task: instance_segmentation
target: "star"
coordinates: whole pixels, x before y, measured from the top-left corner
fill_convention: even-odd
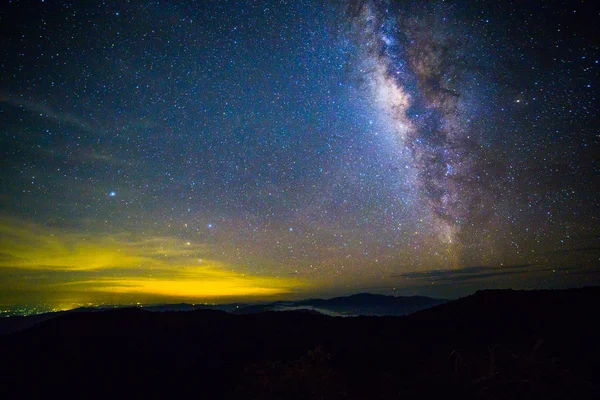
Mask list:
[[[519,287],[551,287],[546,272],[577,264],[581,274],[570,273],[563,286],[597,282],[598,257],[589,252],[573,252],[568,249],[596,249],[600,238],[597,138],[599,50],[591,36],[597,25],[581,2],[539,4],[530,1],[517,8],[488,0],[412,2],[371,0],[279,2],[271,0],[241,6],[234,0],[199,2],[185,0],[166,18],[163,2],[129,2],[126,7],[89,7],[83,2],[45,2],[43,7],[26,8],[25,2],[0,2],[0,14],[16,28],[5,31],[0,82],[0,131],[2,139],[2,182],[0,240],[0,279],[14,304],[81,297],[127,300],[163,295],[168,287],[206,288],[197,280],[224,279],[255,284],[239,296],[270,291],[276,297],[323,295],[380,287],[413,293],[424,287],[424,281],[403,278],[407,272],[450,271],[479,266],[537,265],[528,272],[511,275]],[[510,287],[507,276],[486,272],[477,279],[437,279],[433,295],[453,297],[487,287]],[[47,277],[51,285],[21,283],[10,270],[21,267],[31,283]],[[146,285],[141,281],[156,279],[161,273],[164,285]],[[577,22],[565,16],[577,8]]]

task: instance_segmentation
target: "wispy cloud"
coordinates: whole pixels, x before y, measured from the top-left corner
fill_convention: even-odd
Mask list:
[[[149,297],[158,296],[167,299],[199,299],[253,296],[265,296],[289,293],[302,287],[304,283],[296,277],[269,276],[245,273],[240,265],[234,266],[209,257],[210,249],[205,244],[195,243],[172,237],[148,236],[132,233],[110,234],[71,232],[6,217],[0,219],[0,292],[5,293],[20,291],[22,299],[37,292],[45,292],[57,298],[66,294],[83,293],[87,299],[121,295]]]
[[[85,130],[89,132],[96,133],[98,132],[98,128],[91,123],[71,113],[56,110],[41,102],[36,102],[25,99],[20,96],[12,96],[5,93],[0,93],[0,103],[8,104],[17,107],[21,107],[44,118],[49,118],[59,122],[71,125]]]
[[[576,248],[567,249],[563,249],[551,251],[549,254],[553,254],[572,253],[591,252],[595,252],[600,251],[600,246],[592,246],[588,247]]]
[[[455,269],[439,270],[404,273],[391,276],[397,278],[401,278],[419,281],[424,281],[440,283],[461,283],[471,281],[510,275],[522,274],[531,272],[539,264],[520,264],[514,265],[493,267],[487,266],[471,266]]]

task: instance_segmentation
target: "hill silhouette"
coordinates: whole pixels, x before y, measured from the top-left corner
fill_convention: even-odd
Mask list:
[[[290,311],[235,315],[224,311],[203,309],[185,312],[152,312],[136,308],[110,310],[91,313],[67,313],[42,322],[21,332],[0,336],[0,397],[5,398],[38,396],[85,397],[193,396],[199,398],[299,399],[303,398],[336,399],[448,398],[477,399],[598,398],[600,365],[599,329],[595,320],[600,307],[600,287],[561,291],[485,291],[404,317],[371,317],[337,318],[311,313]]]
[[[327,315],[342,316],[374,315],[381,316],[401,316],[406,315],[441,304],[448,300],[419,296],[404,297],[402,296],[393,296],[365,293],[361,293],[352,295],[327,299],[310,299],[292,302],[288,301],[281,301],[264,304],[252,305],[235,309],[233,312],[237,314],[247,314],[271,311],[301,310],[316,311]]]
[[[154,312],[185,312],[197,310],[218,310],[241,314],[261,313],[268,311],[301,311],[305,313],[316,313],[339,316],[376,315],[394,315],[398,316],[405,315],[443,303],[447,300],[419,296],[405,297],[378,295],[366,293],[362,293],[354,295],[329,299],[312,299],[297,301],[279,301],[267,303],[251,304],[238,303],[220,304],[191,304],[185,303],[144,305],[135,307]],[[82,307],[70,310],[37,314],[26,316],[0,317],[0,334],[18,332],[35,325],[40,322],[48,320],[64,314],[102,311],[113,308],[123,308],[123,306],[104,306],[100,307]]]

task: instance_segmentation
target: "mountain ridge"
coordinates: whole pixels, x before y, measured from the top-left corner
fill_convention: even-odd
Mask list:
[[[600,287],[551,292],[491,291],[481,292],[403,317],[362,316],[355,318],[337,318],[301,311],[271,311],[254,314],[236,314],[223,311],[200,309],[188,312],[154,312],[136,307],[113,309],[88,313],[64,313],[20,332],[0,336],[0,395],[23,395],[87,393],[100,397],[118,393],[124,395],[188,395],[201,392],[211,398],[240,398],[263,399],[292,398],[351,399],[438,398],[442,396],[467,399],[491,398],[504,399],[516,398],[595,399],[600,392],[596,379],[600,371],[600,328],[593,317],[600,311]]]

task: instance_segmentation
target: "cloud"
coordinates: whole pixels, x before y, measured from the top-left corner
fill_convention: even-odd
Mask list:
[[[600,247],[596,246],[591,246],[589,247],[577,248],[567,249],[563,249],[552,251],[548,254],[555,254],[572,253],[593,252],[595,252],[600,251]]]
[[[402,278],[420,281],[424,281],[440,283],[463,283],[469,281],[512,275],[522,274],[531,272],[534,267],[538,266],[538,264],[521,264],[515,265],[495,267],[483,266],[472,266],[455,269],[415,272],[393,275],[394,278]]]
[[[209,257],[210,251],[206,246],[172,237],[150,236],[128,232],[117,234],[85,233],[63,230],[6,217],[0,219],[0,291],[23,302],[29,297],[41,294],[51,298],[78,295],[90,300],[105,298],[109,293],[117,303],[119,295],[136,296],[140,298],[159,297],[166,301],[170,299],[191,299],[240,298],[251,296],[264,296],[290,293],[302,287],[305,283],[296,277],[285,277],[248,274],[233,266]]]
[[[132,243],[122,240],[115,236],[92,236],[62,231],[44,226],[12,219],[2,219],[0,223],[0,253],[4,255],[0,260],[0,267],[11,267],[31,269],[84,270],[95,269],[118,268],[147,265],[151,265],[154,261],[145,255],[143,251],[136,251]]]
[[[4,103],[12,106],[21,107],[33,113],[39,114],[39,116],[52,119],[56,121],[80,128],[91,133],[95,133],[99,130],[88,122],[81,118],[73,114],[67,113],[68,112],[57,111],[43,103],[27,100],[19,96],[12,96],[4,93],[0,93],[0,103]]]
[[[93,290],[99,292],[156,295],[174,298],[209,298],[259,296],[264,296],[288,293],[292,291],[290,287],[282,286],[283,279],[279,278],[251,276],[223,270],[217,267],[211,266],[195,271],[191,274],[178,272],[169,276],[159,277],[151,277],[147,276],[136,278],[117,279],[103,278],[88,282],[82,282],[83,285],[93,284]]]

